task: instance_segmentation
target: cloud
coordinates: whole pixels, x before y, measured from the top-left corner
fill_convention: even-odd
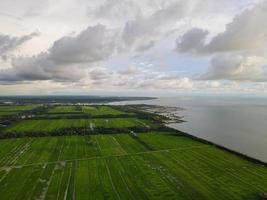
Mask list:
[[[115,39],[113,34],[103,25],[95,25],[97,26],[89,27],[74,37],[63,37],[56,41],[54,43],[50,49],[46,52],[41,53],[35,56],[25,57],[16,57],[12,59],[12,67],[4,70],[0,71],[0,81],[13,81],[44,80],[67,81],[76,81],[86,76],[86,69],[95,63],[100,62],[108,58],[114,51],[115,44],[114,46]]]
[[[183,77],[177,78],[179,77],[174,78],[173,76],[168,77],[166,76],[163,78],[159,77],[152,79],[145,79],[141,81],[137,84],[136,88],[141,89],[155,89],[159,90],[168,89],[172,90],[183,89],[192,89],[193,87],[193,82],[187,77]]]
[[[232,23],[228,24],[224,33],[222,33],[213,38],[207,47],[205,47],[207,52],[218,52],[233,51],[248,50],[252,50],[260,48],[267,45],[267,26],[261,26],[266,23],[267,15],[267,1],[264,1],[264,3],[260,4],[249,10],[244,11],[243,13],[235,17]]]
[[[134,19],[128,20],[125,23],[122,33],[122,38],[125,44],[125,49],[130,49],[137,52],[143,52],[155,46],[160,41],[175,33],[180,34],[190,27],[195,23],[202,25],[206,22],[203,20],[210,21],[217,14],[222,14],[222,10],[221,7],[232,9],[235,7],[239,7],[238,4],[234,6],[232,1],[228,0],[219,2],[212,0],[203,1],[181,0],[157,1],[155,2],[149,1],[145,4],[152,5],[153,9],[140,9],[135,11],[136,15]],[[181,45],[177,48],[184,52],[191,51],[191,50],[195,51],[195,47],[202,50],[202,45],[204,49],[206,37],[209,33],[205,30],[197,29],[194,28],[188,32],[182,40]],[[194,45],[192,40],[197,43],[196,47]],[[200,37],[201,41],[197,41]],[[177,45],[181,44],[178,41]],[[230,11],[226,11],[231,13]]]
[[[0,71],[0,81],[5,81],[11,84],[15,83],[19,81],[28,81],[43,80],[66,81],[73,81],[81,79],[84,75],[84,71],[81,67],[70,65],[58,65],[49,58],[50,55],[46,53],[42,53],[38,55],[31,57],[17,57],[12,59],[12,68],[8,68]]]
[[[108,71],[106,68],[100,67],[96,67],[98,68],[94,68],[90,70],[89,74],[90,80],[96,81],[100,81],[101,79],[101,81],[105,80],[109,78],[113,75],[113,73]]]
[[[193,52],[201,54],[206,54],[224,52],[234,51],[253,50],[261,48],[266,47],[267,43],[267,26],[264,26],[265,22],[267,18],[267,1],[262,2],[252,8],[246,10],[240,14],[235,17],[232,22],[226,25],[225,31],[219,34],[214,37],[208,42],[207,41],[208,32],[197,28],[194,28],[185,33],[177,42],[177,51],[182,52],[188,53]],[[192,44],[196,41],[196,45]]]
[[[176,44],[178,52],[196,55],[212,56],[210,61],[210,65],[206,71],[196,79],[207,80],[223,80],[246,81],[267,81],[266,77],[267,51],[267,26],[263,26],[267,18],[267,1],[264,1],[251,8],[245,10],[233,18],[232,22],[226,25],[225,31],[212,37],[208,31],[198,28],[193,28],[187,31],[182,37],[178,38]]]
[[[267,81],[266,75],[265,72],[267,67],[264,65],[267,63],[267,59],[263,57],[254,56],[250,56],[239,54],[221,54],[214,56],[211,61],[211,63],[206,73],[202,74],[199,78],[199,79],[210,80],[221,80],[225,79],[229,80],[256,81]]]
[[[141,12],[132,20],[127,21],[124,27],[122,35],[123,41],[125,42],[126,48],[130,48],[137,51],[143,51],[148,49],[154,46],[156,42],[157,42],[165,36],[170,33],[177,28],[177,22],[188,13],[191,7],[191,3],[188,1],[175,1],[157,10],[148,16],[145,15]]]
[[[118,72],[122,75],[135,75],[141,73],[141,70],[137,67],[133,65],[128,66],[126,69],[125,69]]]
[[[96,62],[106,59],[111,55],[114,50],[115,46],[115,37],[114,33],[109,30],[103,25],[95,25],[97,26],[89,27],[83,31],[75,37],[69,37],[67,36],[55,41],[51,49],[49,49],[51,60],[57,63],[67,64],[72,63]]]
[[[175,74],[166,72],[154,71],[153,69],[149,70],[141,68],[131,65],[126,70],[120,71],[111,71],[107,68],[93,68],[89,73],[91,77],[87,80],[83,80],[85,81],[82,85],[85,87],[95,88],[116,89],[151,89],[155,90],[160,89],[181,89],[192,88],[193,84],[191,80],[186,77],[182,77],[178,74]]]
[[[204,45],[205,39],[206,41],[206,36],[208,35],[208,31],[203,30],[198,28],[193,28],[184,34],[181,38],[181,39],[176,41],[177,43],[177,50],[180,52],[196,53],[202,50]]]
[[[227,0],[223,1],[209,0],[145,0],[141,1],[127,0],[122,1],[114,0],[93,0],[89,2],[84,0],[76,1],[72,0],[55,2],[49,1],[44,3],[37,1],[29,0],[25,3],[11,2],[11,4],[2,4],[4,10],[12,15],[16,14],[21,20],[23,30],[15,24],[11,25],[8,20],[4,20],[3,28],[7,33],[14,32],[18,35],[20,31],[40,29],[42,32],[42,36],[16,51],[16,57],[2,61],[8,54],[35,35],[28,35],[20,37],[0,37],[0,56],[3,51],[0,75],[1,84],[47,83],[72,86],[74,85],[86,88],[145,89],[173,89],[216,88],[223,87],[220,81],[225,79],[242,81],[251,80],[255,81],[266,80],[265,59],[267,54],[266,37],[266,26],[263,26],[266,18],[266,3],[254,5],[261,0]],[[196,65],[202,66],[208,61],[206,56],[212,58],[208,71],[192,80],[191,75],[200,71]],[[179,57],[172,52],[176,44]],[[185,58],[181,53],[187,53],[191,56]],[[176,72],[181,70],[185,70],[182,75]],[[152,64],[139,64],[146,61]],[[236,13],[240,14],[233,18]],[[225,23],[230,23],[225,27]],[[203,54],[205,58],[200,58]]]
[[[31,34],[18,37],[14,37],[9,35],[0,34],[0,56],[4,56],[8,53],[9,53],[14,50],[27,41],[31,40],[34,37],[38,36],[40,34],[36,32],[33,33],[31,33]]]
[[[120,22],[125,22],[125,20],[131,20],[135,18],[136,14],[140,12],[141,9],[139,7],[136,3],[135,1],[127,0],[122,1],[114,0],[106,0],[106,1],[94,10],[89,9],[88,13],[89,17],[93,14],[95,18],[99,19],[103,19],[108,21],[112,21],[113,23]]]

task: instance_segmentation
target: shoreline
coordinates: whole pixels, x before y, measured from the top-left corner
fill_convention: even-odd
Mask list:
[[[256,158],[232,149],[216,143],[205,139],[180,130],[169,125],[174,124],[178,124],[186,122],[186,121],[183,116],[179,116],[179,115],[171,113],[173,112],[168,112],[168,108],[174,108],[178,109],[175,111],[184,110],[185,110],[185,108],[177,106],[166,106],[151,104],[133,104],[136,105],[140,105],[151,106],[155,108],[160,107],[165,107],[165,112],[154,112],[154,114],[158,114],[158,115],[170,118],[170,115],[172,115],[176,117],[176,121],[175,119],[173,123],[171,118],[170,121],[171,122],[165,121],[163,125],[171,129],[187,136],[194,139],[199,141],[205,143],[212,145],[221,149],[239,156],[249,161],[251,161],[255,163],[263,165],[266,167],[267,167],[267,161],[264,161],[260,159]],[[127,104],[130,105],[132,104]]]
[[[189,133],[184,132],[179,130],[172,127],[166,126],[174,130],[179,132],[179,133],[196,140],[201,142],[204,143],[209,144],[226,151],[230,153],[234,154],[243,158],[246,160],[262,165],[266,167],[267,167],[267,162],[261,160],[242,153],[231,149],[215,143],[199,137],[192,135]]]

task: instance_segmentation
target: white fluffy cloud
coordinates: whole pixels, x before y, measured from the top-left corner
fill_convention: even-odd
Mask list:
[[[5,35],[0,35],[0,55],[4,56],[20,47],[24,42],[29,41],[21,50],[16,52],[4,65],[0,62],[0,78],[1,84],[15,84],[40,81],[66,85],[71,84],[83,87],[98,88],[165,89],[175,89],[214,88],[223,87],[220,81],[226,79],[234,81],[266,81],[267,32],[267,28],[264,24],[267,17],[267,0],[227,0],[223,1],[211,0],[144,0],[140,1],[128,0],[121,1],[113,0],[93,0],[89,2],[84,0],[61,0],[54,2],[50,0],[44,3],[40,1],[27,0],[21,3],[11,0],[10,6],[0,2],[0,6],[4,11],[6,20],[1,20],[3,29],[7,30]],[[197,77],[197,81],[192,78],[196,71],[191,66],[183,67],[188,64],[173,53],[175,47],[179,55],[186,53],[191,60],[188,65],[196,65],[198,59],[202,56],[211,60],[208,71]],[[8,34],[20,28],[14,35],[22,35],[40,29],[41,35],[38,39],[30,40],[36,33],[19,37],[12,37]],[[152,63],[150,67],[132,64],[136,61]],[[177,66],[183,69],[173,69]],[[174,70],[182,72],[176,74]],[[12,21],[13,25],[8,24]],[[122,59],[118,62],[113,62]]]
[[[64,37],[54,42],[54,43],[51,49],[49,49],[51,60],[57,63],[67,64],[72,63],[96,62],[106,59],[113,53],[115,46],[115,41],[116,39],[114,33],[109,30],[103,25],[95,25],[97,26],[89,27],[83,31],[75,37]]]
[[[264,1],[251,8],[244,11],[235,17],[232,22],[226,25],[225,31],[209,39],[209,32],[198,28],[194,28],[186,32],[182,37],[177,40],[177,51],[179,52],[197,55],[213,55],[207,72],[206,72],[199,77],[200,79],[223,80],[221,79],[244,81],[266,81],[267,49],[267,26],[264,25],[267,18],[267,1]]]
[[[114,49],[115,36],[107,30],[105,26],[101,25],[95,25],[97,26],[89,27],[74,37],[64,37],[54,42],[53,46],[46,52],[38,54],[39,55],[28,57],[17,57],[12,59],[12,68],[5,69],[0,72],[0,81],[9,81],[42,80],[69,81],[73,81],[78,80],[86,76],[86,67],[89,67],[95,63],[105,60],[113,53]]]
[[[197,28],[194,28],[186,32],[177,42],[177,50],[180,52],[193,52],[201,54],[224,52],[234,51],[253,50],[261,48],[266,47],[267,43],[267,26],[264,25],[267,18],[267,1],[262,2],[251,9],[246,10],[240,14],[235,17],[232,22],[226,25],[225,31],[219,34],[214,37],[209,41],[207,41],[208,31]]]
[[[232,80],[241,80],[262,81],[266,81],[267,79],[265,72],[266,68],[263,66],[267,63],[267,59],[262,57],[254,56],[246,56],[238,54],[221,54],[213,57],[211,61],[211,64],[207,72],[199,77],[200,79],[217,80],[225,79]]]
[[[161,6],[149,15],[144,12],[139,11],[136,16],[133,20],[128,20],[125,24],[123,30],[122,37],[125,43],[126,48],[130,48],[136,51],[144,51],[152,47],[159,41],[163,39],[174,32],[178,32],[181,25],[183,19],[191,15],[201,5],[200,1],[189,1],[181,0],[179,1],[169,1],[161,2]],[[153,3],[150,1],[151,5]]]
[[[179,76],[179,74],[163,72],[151,70],[146,70],[140,67],[135,66],[131,65],[126,70],[122,71],[111,71],[107,68],[100,67],[92,68],[89,72],[90,79],[83,79],[82,83],[77,85],[82,85],[83,87],[98,88],[121,89],[157,89],[161,90],[166,89],[186,89],[184,88],[191,89],[193,86],[193,82],[188,78]]]

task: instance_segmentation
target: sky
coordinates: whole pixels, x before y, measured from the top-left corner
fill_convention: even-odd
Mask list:
[[[151,95],[174,95],[183,93],[220,94],[267,94],[267,0],[119,0],[45,0],[8,0],[0,0],[0,95],[52,95],[63,94],[74,95],[113,94],[150,96]]]

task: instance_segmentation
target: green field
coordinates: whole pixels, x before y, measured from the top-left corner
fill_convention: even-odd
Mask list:
[[[23,111],[26,111],[31,110],[37,107],[37,105],[16,105],[18,106],[14,105],[10,106],[7,105],[3,106],[4,105],[0,106],[0,119],[7,116],[11,116],[19,113]]]
[[[172,129],[163,129],[164,124],[154,118],[160,119],[160,116],[154,117],[149,114],[135,112],[131,109],[128,113],[126,107],[122,109],[106,106],[51,106],[42,110],[37,116],[29,119],[20,119],[13,121],[5,128],[1,130],[2,136],[20,137],[21,138],[0,139],[0,200],[56,199],[60,200],[73,199],[122,199],[160,199],[203,200],[207,199],[214,200],[225,200],[260,199],[259,193],[267,192],[267,167],[207,143],[202,142]],[[18,112],[35,107],[13,107],[5,108],[7,112]],[[61,136],[50,136],[57,131],[62,132]],[[79,128],[71,135],[67,133],[75,128]],[[25,137],[27,132],[32,133],[29,137]],[[41,132],[46,134],[37,134]]]
[[[76,106],[58,106],[54,107],[50,109],[49,109],[48,113],[71,113],[80,112],[82,111],[78,110]]]
[[[150,133],[148,134],[140,134],[136,137],[126,134],[78,136],[9,139],[0,141],[1,148],[0,155],[0,189],[1,199],[37,199],[41,198],[48,199],[213,199],[257,199],[259,193],[267,190],[267,169],[260,165],[252,163],[230,153],[210,145],[204,144],[184,136],[172,135],[165,133]]]
[[[82,111],[85,113],[89,114],[93,116],[108,115],[116,115],[114,116],[119,115],[126,114],[125,112],[118,110],[115,109],[107,106],[99,106],[95,107],[91,106],[82,106]]]
[[[15,112],[29,110],[33,109],[37,107],[37,105],[14,105],[10,106],[0,106],[0,112]]]
[[[10,126],[5,129],[5,132],[18,132],[16,133],[25,132],[52,132],[58,130],[62,130],[68,128],[82,128],[84,127],[94,129],[94,127],[111,128],[120,128],[143,127],[148,127],[153,126],[151,122],[146,120],[134,118],[109,118],[105,119],[101,118],[98,118],[94,119],[58,119],[30,120],[24,120],[14,124]]]

